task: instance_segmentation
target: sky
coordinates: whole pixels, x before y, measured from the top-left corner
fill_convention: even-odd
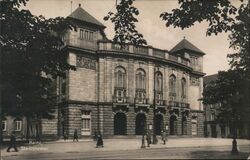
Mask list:
[[[233,50],[229,48],[228,34],[223,33],[216,36],[206,36],[206,30],[208,26],[207,22],[197,23],[192,27],[187,29],[182,30],[178,28],[168,27],[165,26],[165,22],[160,19],[159,16],[162,12],[168,11],[169,12],[173,9],[178,7],[178,0],[135,0],[134,5],[138,8],[140,13],[138,17],[138,21],[136,24],[137,30],[142,33],[148,44],[154,47],[162,49],[170,50],[185,37],[189,41],[204,52],[206,53],[203,60],[204,73],[208,75],[215,74],[221,70],[225,70],[229,69],[227,54],[233,52]],[[73,12],[77,8],[79,4],[89,13],[106,26],[105,32],[108,38],[112,40],[114,33],[114,29],[113,24],[109,21],[104,21],[102,17],[106,16],[109,11],[115,11],[115,6],[116,0],[29,0],[27,4],[24,8],[30,10],[32,14],[37,15],[42,15],[48,18],[52,18],[60,16],[63,17],[67,17],[71,12],[71,7]]]

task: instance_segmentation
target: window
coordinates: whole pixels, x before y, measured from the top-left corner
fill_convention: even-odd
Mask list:
[[[85,29],[80,29],[80,39],[90,40],[94,40],[94,32],[93,31],[83,30]]]
[[[7,122],[8,121],[4,120],[2,122],[2,131],[6,131],[7,127]]]
[[[213,112],[211,115],[211,121],[214,121],[215,119],[215,114]]]
[[[169,86],[170,88],[169,93],[170,91],[169,95],[170,93],[170,97],[176,97],[176,77],[173,75],[171,75],[169,79]]]
[[[84,132],[85,130],[85,133],[82,134],[89,134],[90,133],[91,125],[91,111],[82,111],[82,117],[81,115],[82,121],[82,131]]]
[[[145,71],[141,69],[138,69],[136,73],[136,88],[139,89],[146,89],[146,82]]]
[[[15,131],[21,131],[22,129],[22,121],[20,120],[15,120]]]
[[[80,39],[84,39],[84,30],[82,29],[80,29]]]
[[[126,100],[126,88],[127,84],[126,83],[126,72],[124,68],[122,67],[117,67],[115,70],[115,88],[114,92],[115,98],[116,100],[114,101],[121,102],[125,102]]]
[[[155,84],[156,98],[158,100],[162,100],[163,96],[163,78],[161,73],[160,72],[156,72],[155,75]]]
[[[192,135],[197,135],[197,117],[192,117]]]
[[[181,96],[182,98],[186,98],[186,80],[183,78],[182,77],[181,84]]]

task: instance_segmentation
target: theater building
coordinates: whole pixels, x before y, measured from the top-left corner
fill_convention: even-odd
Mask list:
[[[68,30],[63,37],[65,44],[64,51],[68,53],[68,62],[72,65],[76,66],[76,71],[71,70],[67,72],[66,78],[58,78],[57,82],[58,86],[57,92],[60,96],[59,100],[60,104],[55,114],[55,118],[51,120],[42,119],[41,124],[41,134],[44,136],[52,136],[61,137],[65,133],[72,137],[76,128],[80,137],[89,136],[93,135],[95,131],[100,131],[106,137],[112,137],[116,135],[122,135],[131,136],[144,134],[148,130],[159,135],[163,129],[167,129],[168,134],[173,135],[203,136],[204,126],[203,104],[200,100],[203,89],[203,59],[204,53],[184,38],[173,48],[169,51],[148,46],[141,46],[137,47],[130,44],[127,44],[123,47],[107,39],[104,31],[105,26],[79,6],[75,11],[71,13],[68,17],[71,21],[77,25],[77,30]]]

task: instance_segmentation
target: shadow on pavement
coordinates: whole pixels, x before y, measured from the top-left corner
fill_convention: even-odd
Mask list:
[[[231,152],[229,151],[193,151],[195,152],[191,152],[190,158],[193,159],[244,159],[246,160],[249,156],[250,154],[246,152],[239,152],[239,154],[237,155],[231,155]]]

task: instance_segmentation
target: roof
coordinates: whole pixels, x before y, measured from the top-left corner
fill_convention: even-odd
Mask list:
[[[86,11],[82,8],[81,9],[81,5],[79,3],[79,7],[68,16],[68,17],[82,21],[96,25],[105,28],[105,26],[91,15]]]
[[[189,41],[185,39],[185,36],[184,39],[178,43],[175,47],[174,47],[169,51],[172,53],[182,50],[186,49],[187,50],[193,51],[201,54],[204,55],[205,53],[195,46],[190,42]]]
[[[203,79],[203,83],[206,84],[207,84],[211,82],[216,80],[217,78],[218,80],[218,74],[212,74],[214,75],[209,75],[204,77]]]

